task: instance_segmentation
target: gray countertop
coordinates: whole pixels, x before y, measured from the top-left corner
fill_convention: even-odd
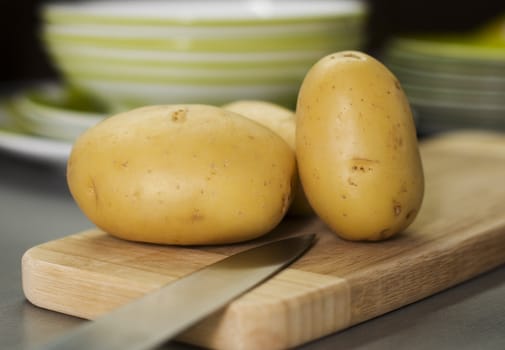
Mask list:
[[[86,229],[92,226],[75,205],[67,190],[63,168],[30,162],[4,153],[0,153],[0,246],[2,250],[0,257],[0,349],[25,349],[42,344],[53,338],[86,321],[35,307],[25,300],[22,292],[20,262],[23,252],[34,245]],[[303,346],[302,349],[451,349],[505,349],[505,265],[481,276],[438,294],[385,315]],[[163,349],[192,349],[192,347],[169,342]]]

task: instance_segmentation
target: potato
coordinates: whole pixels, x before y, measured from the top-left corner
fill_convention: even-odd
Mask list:
[[[377,60],[361,52],[345,51],[323,57],[308,72],[300,89],[297,104],[296,152],[300,177],[308,199],[317,215],[340,237],[350,240],[382,240],[401,232],[413,221],[421,206],[424,189],[424,178],[413,119],[408,101],[398,81],[392,73]]]
[[[293,150],[295,147],[295,113],[288,109],[279,105],[270,102],[257,100],[241,100],[239,101],[234,101],[221,107],[225,109],[240,114],[265,126],[276,133],[285,140]]]
[[[68,184],[75,201],[87,217],[100,228],[115,236],[130,240],[165,244],[192,245],[229,243],[252,239],[268,232],[281,221],[291,202],[296,163],[292,150],[279,136],[263,126],[237,114],[217,107],[202,105],[166,105],[140,108],[110,117],[82,134],[73,146],[67,169]]]
[[[223,108],[240,114],[265,126],[279,135],[287,142],[294,151],[295,149],[295,139],[296,121],[294,112],[284,107],[267,101],[251,100],[240,100],[224,105]],[[288,215],[295,216],[306,216],[313,215],[314,213],[303,191],[301,184],[297,180],[293,202],[288,212]]]

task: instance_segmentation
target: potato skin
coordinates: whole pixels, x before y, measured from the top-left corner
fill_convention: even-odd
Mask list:
[[[378,61],[364,53],[353,51],[345,51],[325,56],[313,66],[307,74],[300,89],[297,104],[296,152],[300,177],[306,194],[317,215],[340,237],[350,240],[382,240],[401,232],[414,220],[421,206],[424,192],[424,175],[418,147],[415,127],[408,101],[398,81],[392,73]]]
[[[257,122],[273,131],[283,138],[284,141],[288,143],[291,148],[295,149],[295,112],[274,103],[258,100],[240,100],[225,104],[222,108],[242,115]]]
[[[268,232],[279,223],[288,209],[292,196],[291,189],[296,165],[293,152],[281,138],[266,128],[232,112],[206,105],[167,105],[140,108],[110,117],[84,133],[75,143],[67,167],[67,180],[71,193],[84,214],[101,229],[115,236],[130,240],[166,244],[189,245],[230,243],[252,239]]]
[[[270,102],[258,100],[238,100],[222,106],[226,109],[238,113],[267,127],[276,133],[295,151],[295,139],[296,123],[295,112],[276,104]],[[286,215],[300,217],[312,216],[314,213],[303,191],[303,189],[298,179],[298,173],[294,191],[294,196],[293,201]]]

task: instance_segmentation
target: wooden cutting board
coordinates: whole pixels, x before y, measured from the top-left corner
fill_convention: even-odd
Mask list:
[[[454,133],[422,143],[422,155],[426,176],[426,194],[421,212],[412,226],[396,238],[380,243],[359,243],[344,241],[336,237],[316,218],[300,220],[287,219],[269,235],[245,244],[211,247],[185,248],[134,243],[116,239],[96,229],[72,235],[34,247],[26,252],[22,260],[23,289],[28,300],[41,307],[89,319],[97,316],[195,270],[253,245],[282,237],[312,232],[319,233],[319,241],[306,255],[276,276],[233,302],[229,306],[204,320],[180,336],[179,340],[207,347],[223,349],[274,349],[289,348],[346,328],[431,295],[468,279],[505,262],[505,135],[478,133]]]

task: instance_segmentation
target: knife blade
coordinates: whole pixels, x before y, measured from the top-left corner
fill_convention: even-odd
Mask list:
[[[166,285],[104,315],[93,321],[89,321],[41,348],[41,350],[82,350],[86,349],[131,350],[150,349],[170,339],[205,317],[222,308],[231,301],[267,279],[297,259],[312,246],[316,239],[316,234],[309,234],[279,240],[246,250],[223,259]]]

